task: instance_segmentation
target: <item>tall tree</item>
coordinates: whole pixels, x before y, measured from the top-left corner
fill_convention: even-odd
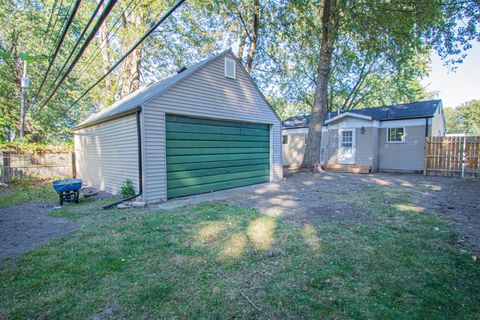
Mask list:
[[[310,26],[320,26],[323,33],[319,49],[319,61],[316,76],[316,86],[313,104],[306,150],[302,166],[311,167],[316,171],[321,171],[320,146],[323,120],[323,116],[328,106],[329,77],[332,61],[332,57],[338,43],[344,39],[348,39],[368,48],[375,48],[388,52],[387,59],[401,61],[413,56],[426,53],[431,49],[435,49],[445,57],[449,57],[458,62],[464,57],[464,49],[468,49],[472,40],[479,36],[479,20],[480,4],[476,1],[469,1],[443,2],[434,0],[418,2],[402,1],[387,3],[380,1],[347,1],[323,0],[321,19],[312,18]],[[466,27],[455,27],[458,19],[467,19]]]
[[[464,133],[470,135],[480,135],[480,100],[471,100],[462,104],[454,109],[452,108],[444,108],[447,128],[447,133]]]
[[[309,127],[307,139],[307,147],[305,151],[304,159],[302,165],[304,167],[310,167],[317,172],[322,171],[321,164],[321,139],[324,115],[327,109],[328,99],[328,85],[332,58],[335,43],[337,40],[340,18],[343,14],[343,0],[324,0],[321,20],[322,32],[322,37],[320,49],[320,59],[317,71],[317,80]]]

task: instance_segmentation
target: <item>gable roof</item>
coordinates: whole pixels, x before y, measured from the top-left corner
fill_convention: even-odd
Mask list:
[[[340,112],[340,115],[344,113],[351,113],[359,115],[371,117],[372,120],[379,121],[398,120],[405,119],[420,118],[433,117],[439,105],[441,105],[441,100],[431,100],[427,101],[415,102],[396,105],[376,107],[370,108],[349,110]],[[283,121],[283,128],[285,129],[309,127],[310,115],[304,115],[291,117]],[[331,112],[326,114],[324,121],[324,125],[327,125],[330,119],[340,116],[337,112]]]
[[[182,72],[152,84],[146,87],[143,87],[125,97],[121,100],[115,103],[109,107],[99,112],[92,115],[84,121],[78,124],[75,128],[85,127],[90,124],[102,122],[103,120],[110,119],[129,112],[130,111],[137,110],[140,105],[157,96],[163,93],[182,80],[199,70],[212,61],[231,52],[231,49],[227,49],[200,62],[189,67]]]
[[[348,112],[345,112],[338,114],[335,116],[325,120],[324,123],[327,124],[336,121],[345,117],[353,117],[362,119],[367,120],[372,120],[374,119],[370,116],[357,113]]]

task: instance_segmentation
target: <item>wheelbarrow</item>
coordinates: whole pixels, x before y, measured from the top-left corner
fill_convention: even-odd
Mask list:
[[[51,182],[54,189],[59,195],[59,203],[61,207],[64,202],[72,202],[79,203],[79,191],[82,186],[82,179],[64,179],[62,180],[58,180]]]

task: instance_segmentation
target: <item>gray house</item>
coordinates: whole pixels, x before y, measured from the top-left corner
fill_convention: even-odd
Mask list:
[[[74,131],[77,176],[83,180],[85,184],[113,193],[117,192],[123,181],[128,177],[145,202],[156,202],[178,197],[282,179],[281,136],[281,122],[258,88],[231,51],[227,50],[188,68],[171,77],[136,91],[110,107],[92,116],[77,126]]]
[[[336,168],[363,167],[370,171],[385,171],[408,172],[422,171],[424,167],[424,152],[425,138],[429,136],[443,136],[445,132],[445,122],[441,100],[427,101],[396,105],[329,113],[325,117],[322,134],[322,167],[327,168]],[[308,131],[309,115],[290,117],[283,122],[283,162],[284,166],[297,167],[301,165],[305,148],[305,139]]]

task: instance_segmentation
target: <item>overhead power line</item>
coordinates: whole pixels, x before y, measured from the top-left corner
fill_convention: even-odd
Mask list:
[[[65,61],[62,67],[57,76],[50,87],[49,91],[50,91],[63,72],[74,53],[80,44],[82,39],[99,11],[103,4],[104,0],[101,0],[97,5],[94,10],[89,20],[82,31],[77,40],[68,57]]]
[[[58,0],[55,0],[53,4],[52,9],[50,14],[48,23],[46,31],[46,35],[47,34],[49,33],[52,20],[56,7]]]
[[[65,80],[73,69],[78,61],[79,60],[99,29],[102,24],[106,19],[110,13],[114,6],[119,0],[110,0],[100,15],[100,16],[94,26],[89,33],[85,41],[72,61],[70,65],[58,83],[53,90],[48,96],[43,103],[43,99],[40,108],[37,112],[40,112],[44,107],[49,102],[61,85]]]
[[[114,35],[122,25],[117,23],[121,21],[129,7],[130,7],[134,0],[131,0],[123,11],[115,21],[111,27],[108,31],[106,35],[106,39],[105,43],[100,46],[96,47],[94,51],[89,56],[78,72],[79,73],[78,78],[82,78],[82,77],[88,69],[95,59],[103,50],[106,46],[108,42],[112,39]],[[136,8],[141,2],[141,0],[137,0],[136,4],[132,8],[132,9],[125,18],[126,19],[133,13]]]
[[[65,26],[68,19],[70,15],[69,14],[73,8],[74,2],[73,0],[70,3],[70,4],[67,9],[65,14],[63,14],[63,19],[61,23],[59,32],[55,38],[53,42],[53,47],[51,51],[50,56],[52,56],[58,43],[64,29],[63,26]],[[55,31],[55,27],[52,31],[53,32]],[[57,18],[60,13],[60,11],[58,15],[57,13]],[[60,8],[58,9],[62,9],[64,8]]]
[[[49,62],[48,67],[43,79],[37,92],[36,97],[38,97],[49,74],[52,66],[54,63],[60,49],[63,43],[67,33],[72,23],[80,5],[82,0],[76,0],[72,10],[64,27],[61,33],[60,38],[56,46],[53,54],[50,61]]]
[[[179,0],[168,12],[147,31],[128,51],[113,65],[110,68],[106,73],[102,76],[93,84],[74,102],[64,111],[64,115],[74,106],[86,95],[97,85],[104,79],[121,63],[149,36],[179,7],[187,0]]]
[[[54,32],[56,27],[60,11],[63,5],[63,0],[60,0],[60,3],[58,7],[57,8],[58,13],[56,14],[54,22],[52,28],[52,32]],[[58,35],[55,39],[55,40],[53,44],[55,44],[57,39],[58,39]],[[64,24],[63,22],[62,26]],[[65,23],[65,20],[64,21]]]

